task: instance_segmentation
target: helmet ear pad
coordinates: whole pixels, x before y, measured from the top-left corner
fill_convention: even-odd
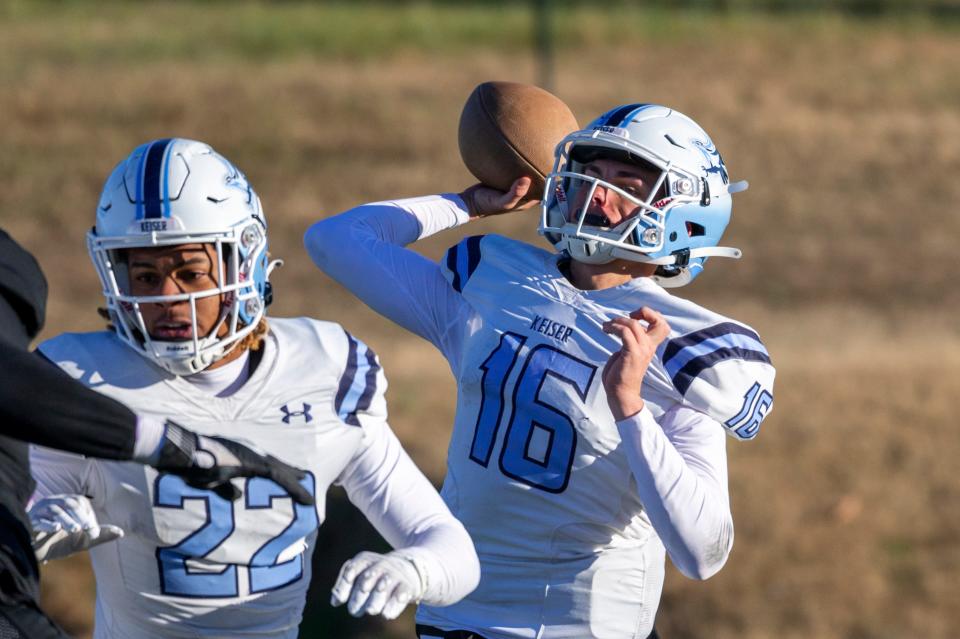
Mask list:
[[[670,209],[666,217],[664,254],[672,254],[681,250],[717,246],[729,221],[731,210],[729,197],[722,200],[717,199],[709,206],[704,206],[698,203],[681,204]]]
[[[655,274],[661,285],[669,287],[681,286],[687,284],[703,271],[707,257],[690,257],[690,250],[717,246],[728,223],[731,211],[731,198],[716,199],[707,207],[701,203],[685,204],[672,208],[667,215],[665,235],[665,253],[677,256],[675,264],[659,266]]]
[[[251,290],[256,292],[256,296],[248,299],[246,303],[241,305],[238,310],[240,320],[246,325],[258,320],[265,309],[273,300],[272,287],[267,280],[268,258],[267,251],[263,250],[255,257],[252,272],[252,280],[249,285]],[[241,249],[240,259],[247,259]]]

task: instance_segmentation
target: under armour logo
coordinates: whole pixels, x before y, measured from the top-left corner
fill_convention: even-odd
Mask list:
[[[313,419],[310,413],[311,407],[309,404],[303,403],[303,410],[299,411],[290,411],[287,405],[283,405],[280,409],[284,416],[282,420],[285,424],[289,424],[292,417],[303,417],[308,424]]]

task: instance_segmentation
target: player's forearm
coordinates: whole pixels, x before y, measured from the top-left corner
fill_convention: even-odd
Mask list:
[[[28,442],[90,456],[118,459],[130,459],[133,452],[136,433],[136,416],[125,406],[82,385],[36,354],[21,351],[0,340],[0,359],[4,364],[0,369],[0,428],[5,435]]]
[[[723,452],[723,434],[718,427],[700,446],[689,446],[690,438],[685,439],[679,451],[647,409],[618,423],[619,428],[640,498],[649,517],[675,565],[685,575],[694,579],[707,579],[722,568],[733,545],[733,525],[726,488],[725,460],[716,452],[717,443],[709,441],[710,437],[719,437],[719,453]]]
[[[443,606],[455,603],[473,591],[479,583],[480,573],[479,562],[471,539],[462,525],[451,515],[417,535],[415,544],[404,548],[398,549],[396,553],[412,560],[423,578],[425,589],[421,600],[429,605]]]
[[[416,240],[423,239],[445,230],[457,227],[469,222],[472,218],[462,197],[458,194],[441,194],[391,201],[389,204],[403,211],[417,221],[418,229]],[[394,223],[388,220],[387,216],[374,214],[377,224],[382,228],[392,228]]]
[[[312,257],[315,253],[321,258],[328,252],[338,253],[338,239],[348,232],[353,240],[369,238],[399,246],[404,246],[447,229],[453,228],[468,222],[470,218],[465,204],[458,194],[441,194],[361,205],[332,217],[316,222],[306,233],[305,244]]]
[[[426,588],[424,600],[435,605],[449,605],[475,589],[479,579],[479,564],[472,541],[463,526],[451,513],[433,486],[404,451],[395,435],[384,425],[382,432],[345,472],[343,485],[352,501],[393,548],[395,553],[412,559],[421,574]]]

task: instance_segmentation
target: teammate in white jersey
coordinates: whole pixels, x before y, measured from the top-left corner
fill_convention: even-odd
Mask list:
[[[386,422],[385,379],[374,352],[336,324],[308,319],[264,319],[271,296],[265,222],[259,200],[245,178],[231,163],[201,142],[165,138],[140,146],[107,178],[88,245],[104,288],[113,330],[82,334],[65,334],[40,344],[43,355],[86,385],[127,404],[139,414],[171,416],[201,434],[227,434],[308,471],[300,484],[316,499],[316,506],[297,503],[276,482],[261,478],[233,481],[244,497],[233,503],[216,493],[191,487],[178,477],[135,464],[98,460],[37,448],[31,457],[40,499],[30,512],[34,523],[55,522],[76,531],[75,548],[94,545],[82,532],[108,524],[126,531],[122,539],[90,549],[97,582],[96,637],[296,637],[310,577],[311,555],[325,512],[324,493],[338,483],[395,550],[387,554],[362,553],[344,565],[333,592],[334,604],[347,603],[350,613],[396,617],[411,600],[450,605],[475,587],[480,573],[469,536],[403,450]]]
[[[704,580],[722,568],[733,544],[733,527],[727,488],[725,433],[739,439],[752,439],[771,406],[774,371],[765,348],[752,329],[668,293],[663,287],[688,283],[700,272],[707,255],[739,256],[738,250],[716,247],[731,213],[731,194],[746,185],[729,183],[724,164],[707,134],[688,117],[661,106],[634,104],[613,109],[561,143],[541,206],[541,230],[557,248],[555,253],[496,235],[469,237],[450,249],[438,265],[403,246],[481,216],[520,208],[531,181],[520,177],[506,194],[478,185],[464,192],[363,205],[312,225],[304,241],[315,263],[377,311],[433,343],[446,356],[459,387],[442,497],[473,536],[481,563],[480,587],[456,605],[442,608],[421,604],[417,616],[420,637],[509,639],[644,638],[651,632],[662,588],[665,550],[682,574]]]

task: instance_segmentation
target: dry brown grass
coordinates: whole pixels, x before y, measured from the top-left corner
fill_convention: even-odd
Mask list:
[[[557,90],[583,121],[612,104],[640,99],[668,103],[695,116],[712,133],[736,178],[749,178],[753,188],[740,198],[726,240],[746,251],[741,263],[717,260],[685,295],[757,326],[779,369],[775,411],[756,442],[729,446],[737,542],[728,566],[708,583],[694,583],[670,572],[658,625],[666,638],[689,637],[954,637],[960,625],[955,582],[960,566],[960,483],[954,470],[960,450],[952,409],[960,390],[960,326],[955,318],[960,292],[956,282],[960,189],[960,42],[955,31],[841,23],[724,22],[712,30],[708,19],[700,29],[710,37],[632,38],[629,24],[611,26],[617,47],[595,38],[559,53]],[[115,162],[141,141],[170,134],[205,139],[243,167],[260,193],[269,216],[273,252],[288,261],[276,276],[276,315],[306,314],[342,322],[379,352],[390,378],[392,423],[419,463],[435,478],[441,478],[452,410],[450,376],[444,362],[424,343],[381,320],[311,267],[299,244],[309,222],[363,201],[459,189],[470,181],[457,156],[454,130],[462,101],[476,83],[490,78],[532,81],[536,70],[531,57],[493,48],[439,55],[409,50],[363,60],[299,55],[256,62],[225,56],[140,58],[136,61],[6,59],[0,94],[0,222],[37,254],[52,284],[47,334],[97,328],[98,287],[84,252],[83,233],[90,224],[100,184]],[[56,563],[46,569],[45,604],[80,637],[89,631],[93,588],[83,559]],[[35,52],[51,48],[39,26],[0,26],[0,51],[16,52],[16,37]],[[485,222],[478,228],[535,240],[533,215]],[[399,622],[342,636],[411,636],[409,615]],[[422,250],[433,258],[458,238],[454,232],[427,242]],[[91,32],[103,39],[112,27],[107,22]]]

